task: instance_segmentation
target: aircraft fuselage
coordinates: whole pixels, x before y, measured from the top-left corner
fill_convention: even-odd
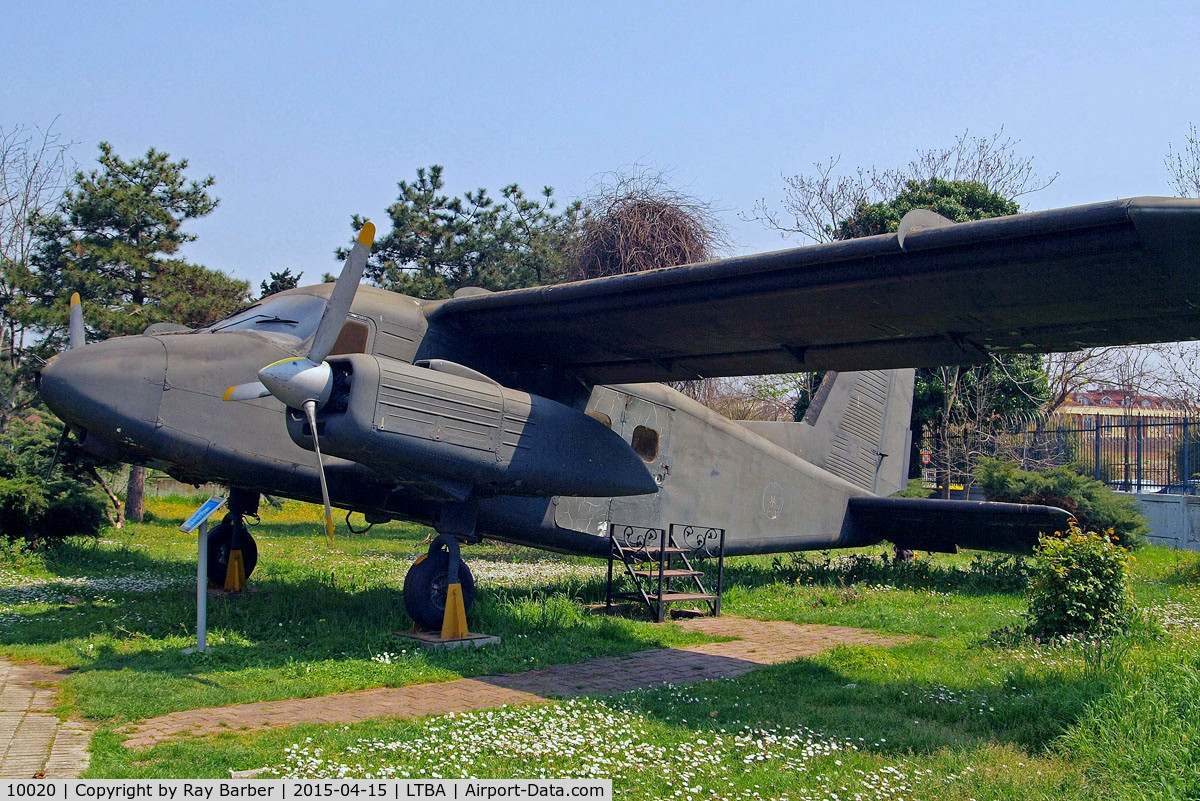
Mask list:
[[[673,523],[726,528],[728,554],[804,550],[863,544],[871,540],[845,526],[847,501],[874,494],[660,383],[587,387],[541,371],[536,364],[499,364],[484,350],[437,326],[434,304],[362,286],[343,334],[342,352],[363,352],[404,364],[444,359],[529,393],[541,393],[605,425],[627,443],[654,482],[649,491],[605,497],[498,493],[478,496],[478,531],[482,536],[568,553],[607,555],[608,523],[664,528]],[[329,288],[311,287],[275,295],[261,305],[202,330],[157,333],[109,340],[59,355],[41,374],[41,390],[49,406],[81,435],[84,448],[117,460],[148,464],[188,483],[217,482],[252,491],[308,501],[321,499],[313,453],[295,443],[285,427],[286,408],[273,397],[229,403],[221,399],[226,387],[253,379],[259,367],[299,353],[312,313],[318,314]],[[432,524],[445,500],[405,474],[333,456],[324,457],[333,505],[377,518],[397,518]]]

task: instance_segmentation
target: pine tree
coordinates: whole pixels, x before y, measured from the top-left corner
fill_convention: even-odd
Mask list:
[[[564,279],[566,242],[573,232],[579,205],[574,202],[558,213],[550,186],[543,188],[539,199],[530,199],[516,183],[502,188],[500,200],[493,197],[483,188],[453,198],[444,193],[443,167],[418,168],[415,182],[399,181],[399,197],[388,210],[392,229],[376,241],[366,272],[367,277],[384,288],[422,298],[446,298],[462,286],[501,290],[553,283]],[[355,231],[361,228],[364,218],[356,215],[351,221]]]
[[[189,180],[185,175],[188,163],[151,148],[142,158],[123,161],[108,143],[100,143],[99,169],[77,173],[55,212],[41,217],[36,224],[37,249],[33,256],[29,292],[32,310],[49,341],[61,341],[69,293],[78,291],[87,307],[85,318],[92,339],[140,333],[151,324],[166,320],[195,327],[225,316],[247,302],[249,284],[181,259],[179,248],[196,237],[182,230],[185,222],[210,214],[219,201],[208,193],[215,179]],[[126,518],[140,521],[144,468],[134,466],[130,473]]]
[[[303,275],[302,271],[294,275],[288,267],[282,271],[269,273],[269,281],[265,280],[260,283],[260,300],[274,294],[296,288]]]

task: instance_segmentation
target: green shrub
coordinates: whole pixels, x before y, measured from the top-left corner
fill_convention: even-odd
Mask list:
[[[898,560],[889,555],[873,555],[861,553],[825,555],[818,558],[806,552],[774,557],[770,570],[775,579],[787,584],[818,585],[842,587],[857,585],[887,585],[902,589],[986,593],[1024,591],[1029,585],[1028,559],[1010,555],[975,554],[967,565],[949,565],[926,559]]]
[[[923,479],[917,478],[910,478],[905,489],[898,492],[891,496],[895,498],[911,498],[926,499],[932,497],[933,491],[926,487]]]
[[[1080,635],[1110,636],[1124,631],[1132,618],[1133,604],[1128,575],[1130,557],[1126,549],[1107,536],[1072,526],[1067,533],[1041,537],[1035,553],[1028,613],[1028,631],[1033,637],[1046,638]]]
[[[80,474],[82,460],[74,458],[73,448],[59,454],[58,463],[48,478],[46,472],[54,456],[60,430],[36,417],[11,421],[7,431],[0,433],[0,533],[10,539],[23,539],[31,544],[75,534],[96,535],[107,523],[104,497]]]
[[[1039,472],[1021,470],[1011,463],[995,459],[983,459],[975,471],[976,482],[983,490],[988,500],[1055,506],[1074,514],[1083,530],[1111,532],[1121,546],[1131,548],[1140,546],[1149,532],[1145,519],[1140,513],[1135,499],[1117,493],[1105,485],[1068,467],[1058,467]]]

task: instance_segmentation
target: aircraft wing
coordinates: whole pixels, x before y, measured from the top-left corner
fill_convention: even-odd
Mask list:
[[[903,241],[890,234],[557,285],[455,298],[429,310],[429,317],[452,322],[461,332],[509,363],[560,369],[591,383],[639,382],[830,369],[855,370],[981,362],[991,353],[1071,351],[1087,346],[1200,339],[1200,200],[1145,197],[909,231]]]

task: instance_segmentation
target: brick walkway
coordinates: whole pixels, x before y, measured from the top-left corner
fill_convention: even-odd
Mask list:
[[[726,616],[721,618],[698,618],[677,623],[683,628],[718,636],[739,637],[734,641],[638,652],[621,656],[599,658],[517,674],[489,676],[354,692],[315,698],[292,699],[176,712],[139,722],[127,729],[126,748],[144,748],[175,736],[209,734],[224,731],[248,731],[307,723],[351,723],[378,717],[407,718],[522,704],[543,703],[550,698],[612,694],[669,683],[680,684],[737,676],[762,665],[776,664],[814,655],[838,645],[896,645],[908,638],[883,636],[867,630],[844,627],[757,621]]]
[[[61,722],[53,713],[57,692],[51,685],[61,680],[64,674],[52,668],[36,665],[15,665],[0,659],[0,762],[0,778],[33,778],[39,775],[54,779],[78,777],[88,765],[91,728],[74,721]]]

